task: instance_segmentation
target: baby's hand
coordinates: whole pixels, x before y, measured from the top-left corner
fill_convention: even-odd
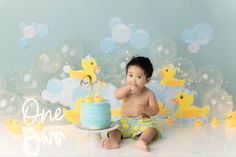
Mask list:
[[[131,94],[139,94],[140,92],[140,90],[135,83],[130,83],[130,90]]]

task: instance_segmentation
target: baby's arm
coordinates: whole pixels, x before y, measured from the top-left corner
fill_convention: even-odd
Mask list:
[[[149,101],[149,103],[145,110],[145,114],[148,116],[153,116],[157,115],[157,114],[159,111],[158,105],[156,99],[155,94],[154,93],[150,91],[149,98],[148,103]]]
[[[118,88],[115,92],[115,97],[120,100],[124,98],[129,94],[130,86],[129,84],[128,84],[120,88]]]

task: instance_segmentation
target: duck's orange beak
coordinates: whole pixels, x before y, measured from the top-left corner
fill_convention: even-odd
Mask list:
[[[162,70],[161,70],[159,74],[161,75],[159,76],[164,76],[164,74]]]
[[[179,101],[175,98],[174,99],[173,97],[172,102],[177,105],[179,104]]]

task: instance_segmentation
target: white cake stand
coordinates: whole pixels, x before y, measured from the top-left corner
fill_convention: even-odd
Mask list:
[[[109,128],[101,129],[91,129],[83,128],[79,122],[77,125],[76,123],[76,127],[79,131],[84,132],[89,134],[88,139],[86,141],[86,145],[89,147],[99,147],[100,145],[101,137],[101,133],[102,133],[114,130],[118,128],[118,124],[113,123]]]

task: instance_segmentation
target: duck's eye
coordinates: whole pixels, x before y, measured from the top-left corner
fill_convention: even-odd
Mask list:
[[[182,96],[181,94],[180,99],[183,99],[183,95]]]
[[[93,62],[91,62],[91,65],[93,65]]]
[[[166,72],[168,72],[168,69],[166,69]]]

